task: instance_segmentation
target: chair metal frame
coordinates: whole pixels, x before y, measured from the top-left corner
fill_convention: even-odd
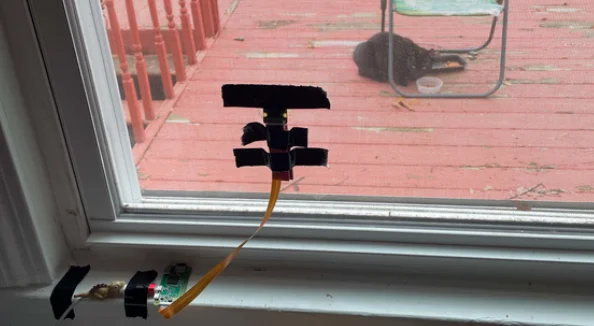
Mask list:
[[[382,31],[384,31],[386,2],[389,1],[389,50],[388,75],[390,84],[396,93],[402,97],[407,98],[485,98],[495,93],[501,86],[504,80],[506,56],[509,0],[503,0],[503,10],[501,52],[499,75],[499,79],[493,88],[484,93],[441,94],[420,94],[403,92],[394,80],[393,66],[394,66],[393,50],[394,46],[393,36],[394,26],[394,5],[392,0],[382,0],[381,5],[383,13],[382,18]],[[466,53],[478,51],[487,47],[492,40],[499,17],[493,17],[490,32],[487,41],[480,46],[474,48],[458,49],[452,49],[438,50],[443,53]]]

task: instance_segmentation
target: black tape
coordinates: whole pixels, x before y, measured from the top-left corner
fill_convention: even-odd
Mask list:
[[[135,275],[130,280],[126,286],[124,294],[124,303],[126,316],[131,318],[140,317],[146,319],[148,315],[147,308],[147,304],[148,288],[152,281],[157,277],[158,273],[154,270],[148,271],[137,271]]]
[[[274,115],[286,112],[286,109],[330,109],[330,103],[325,92],[322,88],[313,86],[273,85],[241,84],[228,84],[222,86],[222,93],[223,103],[225,107],[237,107],[262,108],[270,114]]]
[[[287,153],[273,153],[269,154],[270,160],[269,166],[272,171],[275,172],[286,172],[291,170],[293,165],[290,153],[286,152]]]
[[[308,145],[308,128],[295,127],[290,130],[290,147],[296,146],[299,147],[307,147]]]
[[[254,166],[268,166],[274,172],[285,172],[290,170],[295,166],[327,166],[328,158],[328,150],[321,148],[297,148],[285,153],[268,153],[263,149],[259,148],[255,149],[250,148],[248,149],[234,149],[235,160],[237,167]]]
[[[235,149],[233,150],[235,158],[236,167],[257,166],[268,166],[270,161],[268,153],[263,149],[259,148],[255,149],[250,148],[248,149]]]
[[[58,320],[62,315],[70,306],[72,303],[72,298],[78,285],[88,273],[90,269],[90,265],[85,266],[71,266],[54,288],[50,296],[50,301],[55,319]],[[69,318],[74,320],[75,314],[73,309],[66,315],[65,319]]]
[[[275,150],[288,151],[290,144],[290,132],[284,129],[284,126],[274,125],[267,126],[268,134],[268,147]]]
[[[307,147],[308,143],[308,129],[306,128],[295,127],[288,131],[284,129],[284,126],[273,125],[267,126],[257,122],[252,122],[243,127],[243,134],[241,138],[242,145],[246,145],[258,141],[267,141],[268,147],[270,148],[289,151],[291,147]]]
[[[296,148],[290,152],[293,166],[327,166],[328,158],[328,150],[321,148]]]

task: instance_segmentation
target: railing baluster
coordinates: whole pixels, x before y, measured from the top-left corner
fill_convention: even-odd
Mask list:
[[[126,0],[126,9],[132,37],[133,48],[135,60],[136,71],[142,100],[145,114],[145,119],[149,120],[153,120],[155,117],[153,106],[152,97],[148,75],[147,66],[142,51],[142,47],[140,37],[133,0]]]
[[[120,68],[122,73],[122,83],[130,114],[135,140],[135,142],[140,143],[146,140],[143,121],[137,96],[134,84],[129,71],[124,44],[121,34],[121,29],[118,20],[114,5],[113,0],[105,0],[112,31],[120,64]]]
[[[156,0],[148,0],[149,8],[155,35],[155,48],[158,56],[161,76],[164,93],[166,98],[171,99],[174,95],[172,79],[165,45],[161,31]]]
[[[180,17],[182,25],[183,36],[184,40],[184,46],[189,65],[193,65],[197,63],[196,51],[192,29],[192,27],[186,4],[186,0],[179,0],[180,12]]]
[[[194,35],[196,43],[196,48],[199,50],[206,50],[206,39],[202,15],[202,11],[198,2],[198,0],[191,0],[191,7],[194,29]]]
[[[219,33],[221,28],[220,21],[219,11],[218,0],[205,0],[211,2],[211,6],[213,22],[214,30],[214,34],[213,36]]]
[[[206,37],[213,37],[215,33],[214,31],[213,16],[212,17],[211,1],[209,0],[200,0],[201,11],[202,15],[202,19],[204,27]]]
[[[172,52],[176,74],[176,79],[181,82],[186,80],[186,75],[184,63],[179,34],[177,29],[175,25],[172,4],[171,0],[164,0],[164,6],[166,11],[168,23],[168,27],[170,32],[170,47]]]

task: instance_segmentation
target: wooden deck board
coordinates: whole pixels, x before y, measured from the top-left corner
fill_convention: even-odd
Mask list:
[[[367,80],[359,76],[351,57],[354,46],[377,31],[379,20],[379,1],[343,1],[339,2],[299,1],[239,0],[233,10],[227,10],[231,0],[220,11],[229,15],[224,29],[195,72],[138,164],[139,177],[142,188],[156,190],[267,192],[270,172],[263,168],[235,168],[232,149],[240,146],[241,126],[252,121],[261,121],[260,110],[222,107],[220,88],[224,83],[258,83],[313,84],[323,87],[329,94],[333,110],[289,111],[289,125],[308,127],[310,131],[310,146],[330,148],[329,168],[297,167],[294,183],[285,183],[284,192],[324,195],[346,195],[496,199],[507,199],[526,189],[543,184],[519,199],[563,201],[592,201],[594,197],[594,64],[592,33],[594,14],[587,1],[574,1],[566,6],[552,1],[512,2],[506,85],[490,99],[432,100],[399,99],[388,85]],[[425,29],[426,19],[417,20],[398,17],[399,31],[423,43],[456,46],[478,43],[486,36],[489,18],[445,18],[430,21],[437,32],[431,34]],[[445,81],[444,91],[487,89],[496,79],[499,43],[496,36],[492,45],[469,63],[468,71],[439,76]]]

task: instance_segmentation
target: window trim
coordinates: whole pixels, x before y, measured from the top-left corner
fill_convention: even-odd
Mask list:
[[[69,148],[82,199],[92,233],[87,243],[91,246],[126,246],[126,238],[132,235],[140,239],[143,233],[152,232],[153,242],[167,246],[167,236],[194,233],[183,238],[202,237],[213,241],[186,247],[226,249],[219,241],[249,234],[261,219],[266,198],[230,199],[209,197],[196,200],[143,198],[134,190],[136,178],[130,178],[130,172],[135,171],[130,152],[121,150],[129,146],[128,137],[122,128],[105,132],[100,128],[93,129],[93,120],[110,119],[121,125],[123,121],[119,97],[107,78],[116,79],[111,59],[100,69],[95,63],[109,57],[106,32],[95,27],[103,23],[99,3],[93,0],[62,3],[62,0],[29,0],[53,91]],[[258,241],[275,241],[279,238],[325,240],[336,244],[342,241],[358,241],[366,246],[380,241],[395,245],[406,243],[445,246],[455,255],[456,248],[473,246],[476,259],[493,263],[484,253],[493,248],[508,250],[507,246],[518,246],[552,251],[564,249],[577,252],[594,248],[593,213],[589,204],[556,204],[535,202],[532,212],[523,212],[501,206],[512,202],[457,201],[455,206],[452,200],[437,201],[401,199],[379,203],[377,198],[363,202],[346,204],[343,197],[333,202],[309,201],[295,197],[294,201],[281,200],[275,210],[275,217],[264,229]],[[80,21],[56,20],[52,17],[71,17],[76,13],[86,18]],[[85,43],[78,37],[74,43],[69,33],[71,26],[74,36],[85,34]],[[151,242],[134,242],[129,245],[151,248]],[[124,146],[119,149],[106,146],[108,136],[112,143]],[[308,214],[296,211],[295,206],[311,209]],[[332,259],[334,253],[326,250],[324,259]],[[386,253],[387,257],[397,257],[403,253]],[[484,205],[482,214],[477,214],[478,204]],[[518,221],[517,217],[531,217],[528,221]],[[590,268],[594,263],[586,260],[584,267]],[[296,249],[294,254],[298,256],[307,252]],[[429,252],[422,259],[433,259]],[[374,254],[381,256],[379,248]]]
[[[102,60],[105,54],[99,51],[90,56],[85,55],[94,49],[81,42],[73,42],[73,38],[81,41],[80,34],[85,26],[94,25],[93,18],[83,20],[69,19],[76,16],[75,3],[86,4],[88,8],[96,5],[100,7],[100,3],[92,0],[76,1],[48,0],[22,0],[27,2],[47,72],[51,90],[66,141],[87,219],[114,219],[120,210],[122,199],[130,199],[131,194],[126,192],[126,182],[117,179],[116,171],[125,171],[130,167],[122,166],[113,167],[110,163],[110,158],[132,154],[128,152],[116,153],[111,151],[118,146],[106,147],[101,140],[109,136],[119,136],[118,132],[95,127],[93,121],[101,121],[99,106],[111,107],[117,94],[105,94],[109,89],[96,82],[102,78],[107,82],[108,67],[92,64],[91,60]],[[115,72],[112,65],[111,78],[115,79]],[[83,71],[92,71],[94,79]],[[108,65],[112,60],[106,60]]]
[[[578,212],[571,218],[566,217],[558,218],[555,212],[546,212],[536,217],[530,215],[532,222],[524,221],[515,225],[497,225],[501,218],[486,207],[483,214],[477,214],[475,207],[467,214],[437,208],[418,211],[408,208],[409,213],[397,219],[360,219],[358,215],[343,214],[338,210],[337,215],[317,217],[313,224],[310,216],[293,213],[302,205],[310,205],[306,202],[295,204],[285,200],[279,207],[276,215],[258,235],[258,239],[275,240],[280,237],[291,239],[324,240],[337,242],[346,241],[356,241],[360,243],[373,243],[377,242],[488,247],[498,247],[502,249],[516,247],[540,249],[571,250],[594,250],[593,222],[592,217]],[[176,235],[192,235],[210,237],[218,235],[247,237],[252,233],[259,221],[258,203],[252,203],[253,208],[240,207],[241,201],[235,206],[243,210],[240,216],[227,212],[203,212],[201,216],[191,215],[159,213],[147,214],[143,206],[138,213],[124,213],[115,221],[89,221],[94,232],[123,233],[148,232],[165,236]],[[461,215],[466,216],[479,215],[461,222],[457,217]],[[427,220],[428,216],[439,220],[439,225]],[[571,220],[572,226],[559,222],[563,219]],[[519,218],[530,217],[525,214],[515,216]],[[406,210],[395,208],[401,213]],[[547,225],[543,226],[541,221],[546,221]],[[446,222],[444,217],[450,217]],[[215,202],[214,207],[220,206]]]
[[[77,198],[69,178],[65,154],[59,138],[39,140],[40,133],[58,130],[52,118],[53,104],[48,96],[47,82],[34,37],[27,9],[16,1],[0,2],[0,83],[0,164],[0,288],[50,283],[70,256],[67,242],[74,248],[79,242],[79,236],[85,235],[85,224],[79,224]],[[35,108],[38,120],[31,119],[31,108]],[[29,92],[33,92],[38,96],[23,96]],[[58,220],[70,223],[61,226]],[[6,28],[6,26],[19,26],[19,28]],[[48,173],[49,166],[56,169]],[[44,145],[51,147],[48,152]],[[65,240],[64,232],[68,233]]]

